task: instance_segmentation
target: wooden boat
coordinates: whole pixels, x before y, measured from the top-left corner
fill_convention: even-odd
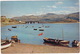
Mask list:
[[[17,36],[12,36],[11,39],[12,40],[16,42],[20,43],[20,41]]]
[[[9,43],[7,44],[1,45],[1,49],[7,48],[7,47],[11,46],[11,43]]]
[[[43,42],[46,42],[54,44],[66,46],[69,45],[69,41],[56,39],[46,38],[42,39],[45,41]]]
[[[5,41],[1,41],[1,49],[7,48],[7,47],[11,46],[11,42],[8,41],[10,40],[3,40]]]
[[[72,42],[72,47],[79,47],[80,43],[79,41],[75,40]]]
[[[49,28],[49,26],[45,26],[45,28]]]
[[[11,29],[7,29],[10,31],[11,31]]]
[[[41,28],[40,26],[39,28]]]
[[[67,46],[69,45],[69,41],[65,40],[63,40],[59,42],[60,45]]]
[[[12,28],[17,28],[17,26],[12,26]]]
[[[39,29],[39,31],[44,31],[44,29]]]
[[[46,38],[42,39],[45,41],[43,42],[55,43],[55,40],[57,39]]]
[[[33,29],[36,30],[38,29]]]
[[[15,40],[13,41],[18,42],[18,37],[17,36],[13,36],[12,35],[11,40]]]
[[[60,45],[67,46],[69,45],[69,41],[65,40],[64,39],[63,28],[62,30],[62,36],[63,40],[56,39],[48,38],[46,38],[42,39],[46,42],[48,42]]]

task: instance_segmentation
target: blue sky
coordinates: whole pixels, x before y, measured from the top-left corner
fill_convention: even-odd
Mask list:
[[[67,14],[77,12],[79,11],[79,0],[55,0],[53,1],[1,1],[1,15],[7,16],[9,18],[13,17],[27,15],[25,16],[30,15],[39,15],[47,13],[51,13],[62,14]]]

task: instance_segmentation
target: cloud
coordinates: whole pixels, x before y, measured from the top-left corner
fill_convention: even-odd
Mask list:
[[[54,11],[49,13],[61,14],[68,14],[73,13],[78,11],[72,11],[68,10],[64,10],[62,11]]]
[[[75,3],[75,5],[79,5],[79,1],[78,3]]]
[[[75,6],[77,7],[71,7],[73,6],[69,7],[62,7],[64,8],[71,11],[79,11],[79,7]]]
[[[63,2],[57,2],[54,4],[59,5],[63,4]]]

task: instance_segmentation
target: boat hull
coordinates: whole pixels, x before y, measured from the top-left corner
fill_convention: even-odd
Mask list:
[[[43,42],[46,42],[59,45],[68,46],[69,45],[69,41],[61,40],[53,39],[49,38],[45,39],[46,38],[42,39],[45,41]]]
[[[1,45],[1,49],[7,48],[7,47],[11,46],[11,43],[7,43],[9,44],[5,44]]]

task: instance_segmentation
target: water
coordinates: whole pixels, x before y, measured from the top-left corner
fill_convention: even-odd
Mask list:
[[[35,44],[40,45],[44,45],[43,42],[44,42],[43,39],[45,37],[56,39],[62,39],[62,28],[63,30],[64,36],[64,40],[66,40],[70,41],[70,46],[71,44],[71,42],[74,40],[79,40],[79,24],[77,23],[61,24],[56,23],[58,24],[28,24],[14,25],[18,27],[16,28],[12,28],[13,25],[6,26],[1,28],[1,38],[4,39],[5,39],[7,36],[9,40],[11,37],[12,36],[17,35],[18,37],[21,41],[21,43]],[[37,35],[41,33],[42,33],[44,34],[40,36]],[[39,29],[44,29],[44,31],[39,31]],[[49,28],[45,28],[45,26],[49,26]],[[11,31],[7,30],[10,29],[11,29]],[[38,30],[33,30],[33,29],[37,29]],[[44,26],[44,27],[41,26],[45,25]],[[32,27],[33,26],[35,27]],[[42,28],[39,28],[40,27]]]

